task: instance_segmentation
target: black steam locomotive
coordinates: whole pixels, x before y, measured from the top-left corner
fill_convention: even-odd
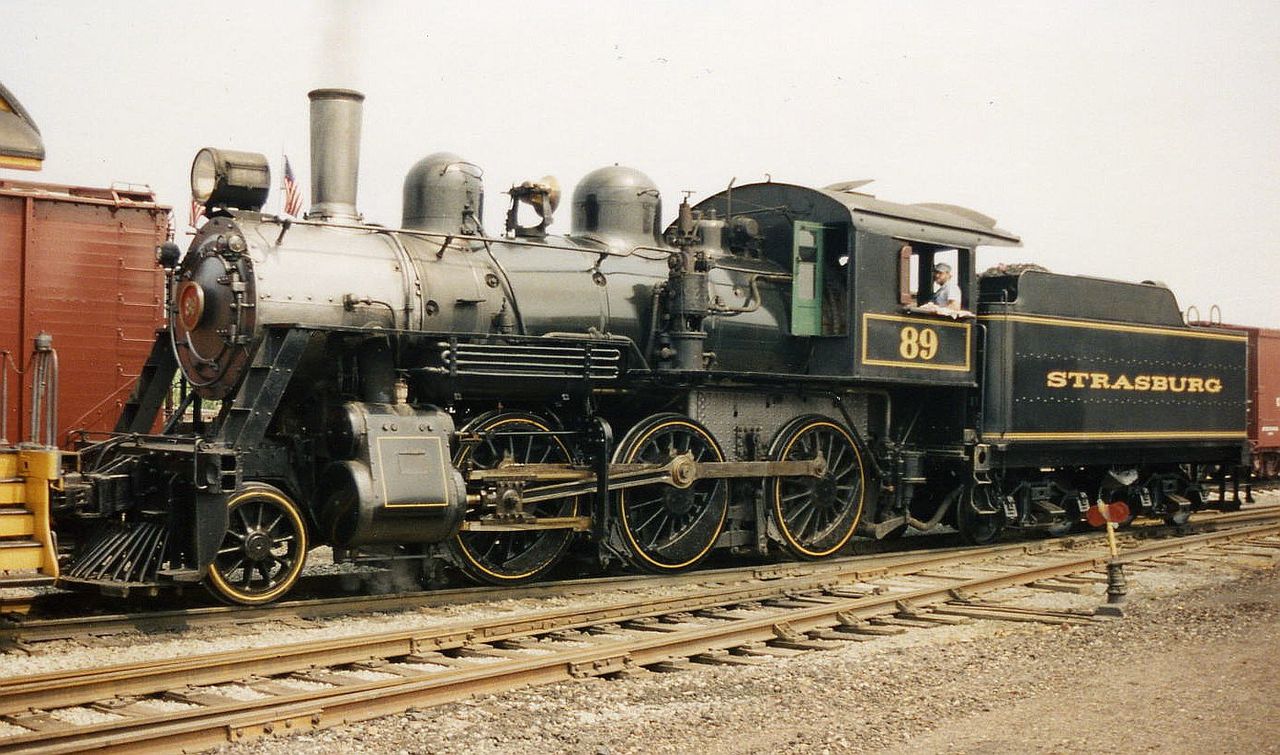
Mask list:
[[[1097,501],[1124,501],[1131,512],[1182,520],[1203,503],[1200,469],[1240,465],[1245,449],[1245,343],[1237,333],[1186,326],[1167,288],[1025,270],[977,276],[975,248],[1021,243],[982,214],[950,205],[885,203],[849,184],[818,189],[773,182],[734,187],[680,210],[678,220],[663,230],[660,193],[643,173],[616,166],[589,173],[573,191],[570,234],[548,234],[560,192],[551,179],[512,186],[505,235],[484,233],[481,170],[457,156],[436,153],[415,165],[405,179],[403,225],[395,230],[363,222],[354,205],[362,95],[331,89],[311,92],[313,202],[305,220],[262,213],[270,181],[263,156],[203,149],[193,168],[193,190],[210,215],[186,251],[160,250],[170,278],[169,319],[113,436],[83,448],[78,472],[65,477],[56,516],[79,544],[62,582],[124,591],[203,581],[223,600],[249,604],[273,601],[294,586],[310,548],[327,543],[340,558],[390,552],[448,564],[477,581],[505,585],[545,575],[571,551],[659,573],[687,569],[715,550],[819,559],[837,553],[855,537],[886,538],[950,524],[974,542],[989,542],[1004,528],[1066,531]],[[960,300],[933,304],[930,279],[941,263],[953,270]],[[178,374],[179,404],[160,425]]]

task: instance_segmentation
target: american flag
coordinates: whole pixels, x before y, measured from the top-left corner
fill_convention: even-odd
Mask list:
[[[202,217],[204,217],[205,207],[203,203],[194,199],[191,201],[190,216],[190,226],[193,228],[198,228],[199,222]]]
[[[287,215],[297,217],[302,207],[302,197],[287,155],[284,158],[284,177],[283,181],[284,203],[283,211]]]

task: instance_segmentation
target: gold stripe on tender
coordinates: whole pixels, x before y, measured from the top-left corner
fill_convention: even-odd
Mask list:
[[[1116,324],[1089,322],[1053,317],[1003,314],[1005,315],[980,315],[979,320],[1016,322],[1119,332],[1167,335],[1171,336],[1197,339],[1226,341],[1243,343],[1247,341],[1247,336],[1221,333],[1198,332],[1192,329],[1182,330],[1166,327]]]
[[[1162,431],[1152,431],[1148,432],[1032,432],[992,433],[984,434],[984,440],[1017,440],[1106,439],[1116,440],[1133,439],[1199,439],[1244,440],[1248,435],[1244,432],[1163,431]]]

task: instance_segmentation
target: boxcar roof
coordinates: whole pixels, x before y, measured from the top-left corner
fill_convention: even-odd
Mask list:
[[[0,179],[0,196],[30,197],[41,200],[70,202],[116,206],[148,206],[168,211],[170,207],[157,204],[155,195],[149,187],[134,185],[116,185],[109,187],[90,187],[23,181],[8,179]]]

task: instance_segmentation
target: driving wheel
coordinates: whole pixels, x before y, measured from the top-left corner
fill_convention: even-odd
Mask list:
[[[554,567],[563,557],[573,538],[573,529],[565,528],[494,531],[461,530],[449,543],[454,562],[465,575],[475,581],[490,584],[512,584],[535,580]],[[480,442],[465,444],[455,453],[454,462],[458,468],[492,469],[505,461],[523,464],[568,464],[572,459],[570,450],[560,438],[552,434],[553,424],[537,415],[517,412],[495,412],[480,416],[468,423],[459,433],[480,436]],[[538,518],[578,516],[579,496],[523,504],[523,513]],[[495,513],[494,503],[468,507],[465,521],[477,522]]]
[[[660,573],[672,572],[693,566],[711,551],[723,527],[728,509],[727,481],[723,479],[696,479],[683,485],[659,483],[620,489],[614,495],[615,519],[624,558],[638,568]],[[658,414],[645,419],[631,429],[618,445],[613,456],[613,463],[666,465],[678,457],[688,457],[694,462],[719,462],[724,460],[723,452],[709,431],[693,420],[678,414]]]
[[[796,418],[783,427],[773,441],[769,458],[776,461],[808,461],[821,458],[824,472],[818,476],[793,476],[768,478],[765,487],[772,522],[787,550],[801,559],[817,559],[831,555],[845,545],[854,533],[864,508],[865,492],[865,470],[857,442],[849,431],[830,419],[819,415],[809,415]]]

